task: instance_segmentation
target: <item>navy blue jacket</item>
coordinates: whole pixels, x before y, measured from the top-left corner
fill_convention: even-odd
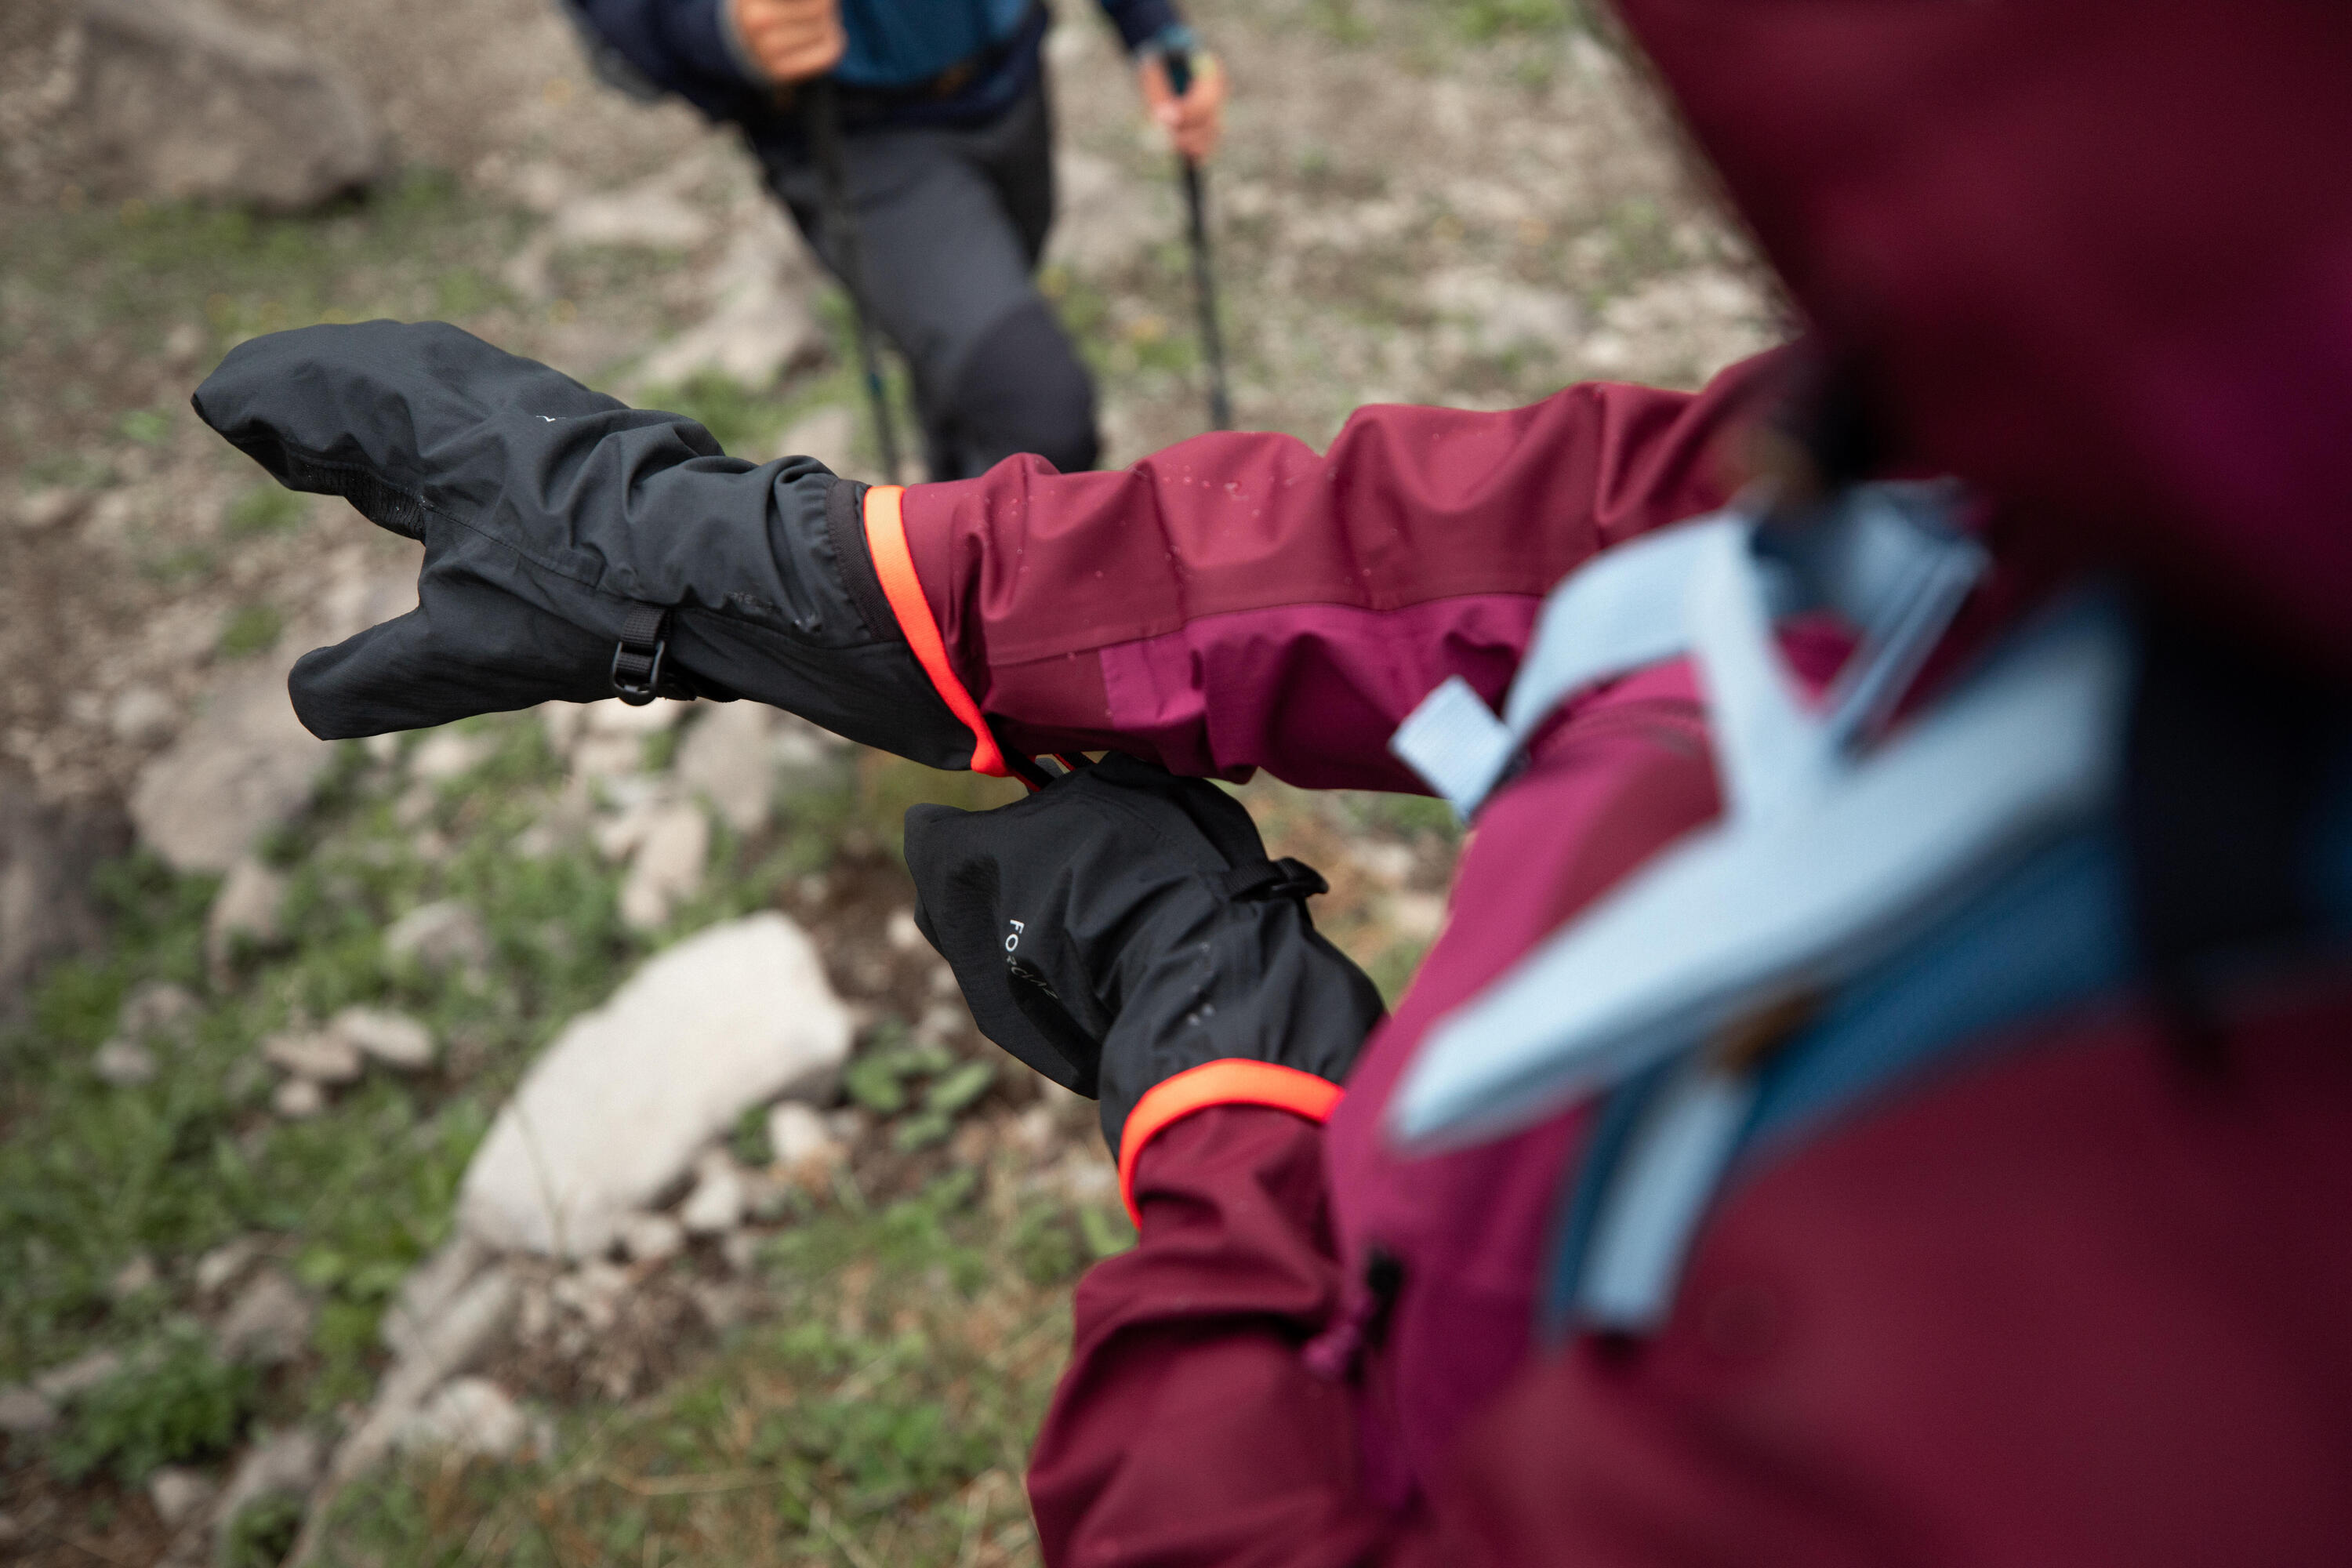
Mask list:
[[[1010,104],[1037,75],[1047,15],[1039,0],[839,0],[848,48],[833,76],[845,86],[884,97],[895,89],[918,89],[960,61],[994,51],[992,66],[949,96],[891,103],[886,117],[893,121],[971,121],[988,118]],[[778,111],[775,89],[742,62],[721,8],[726,0],[563,0],[610,69],[615,63],[653,87],[683,97],[713,119],[739,123],[757,136],[789,131],[790,119]],[[1181,24],[1171,0],[1097,0],[1131,51]]]

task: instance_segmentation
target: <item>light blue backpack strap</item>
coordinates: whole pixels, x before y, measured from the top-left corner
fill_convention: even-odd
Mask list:
[[[2132,662],[2120,609],[2103,594],[2076,601],[2019,638],[1987,669],[1854,763],[1828,770],[1820,784],[1689,833],[1531,952],[1495,984],[1434,1025],[1387,1108],[1391,1132],[1406,1148],[1467,1143],[1522,1127],[1784,998],[1790,989],[1833,986],[1867,966],[2031,850],[2098,812],[2113,795]]]

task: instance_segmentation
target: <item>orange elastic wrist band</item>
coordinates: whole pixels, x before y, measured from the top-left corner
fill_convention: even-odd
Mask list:
[[[999,777],[1011,776],[1000,750],[981,711],[953,668],[913,563],[905,531],[902,510],[903,486],[873,486],[864,496],[863,518],[869,553],[885,596],[911,651],[949,710],[973,733],[974,744],[970,766],[973,771]]]
[[[1184,1116],[1217,1105],[1256,1105],[1290,1111],[1318,1124],[1326,1121],[1344,1093],[1339,1085],[1298,1069],[1251,1058],[1223,1058],[1197,1066],[1167,1079],[1148,1090],[1129,1114],[1123,1128],[1118,1162],[1119,1192],[1128,1212],[1139,1227],[1140,1218],[1133,1193],[1135,1169],[1143,1147],[1160,1131]]]

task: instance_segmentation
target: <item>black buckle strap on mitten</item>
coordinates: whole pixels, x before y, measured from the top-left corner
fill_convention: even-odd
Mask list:
[[[1272,860],[1260,860],[1235,867],[1223,873],[1223,883],[1225,895],[1235,901],[1253,901],[1283,899],[1302,900],[1327,892],[1329,885],[1315,868],[1291,857]]]
[[[659,606],[635,604],[626,614],[609,674],[613,691],[623,702],[632,706],[644,706],[654,700],[659,688],[666,654],[669,610]]]

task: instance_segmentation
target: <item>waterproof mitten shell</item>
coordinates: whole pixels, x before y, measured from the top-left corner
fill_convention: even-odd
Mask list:
[[[951,965],[984,1034],[1063,1087],[1099,1099],[1106,1141],[1118,1156],[1129,1113],[1154,1086],[1205,1063],[1235,1059],[1272,1063],[1340,1084],[1383,1008],[1370,979],[1314,929],[1303,900],[1326,884],[1296,859],[1270,860],[1247,811],[1213,784],[1114,754],[1010,805],[975,814],[937,805],[912,807],[906,820],[905,854],[918,889],[917,924]]]
[[[615,650],[633,610],[669,610],[663,687],[670,695],[745,696],[792,710],[841,734],[944,769],[969,765],[975,734],[946,707],[901,634],[864,542],[861,486],[803,457],[759,465],[728,457],[702,426],[677,415],[634,408],[446,324],[378,322],[310,327],[253,339],[232,351],[194,395],[198,416],[291,489],[341,496],[376,524],[425,544],[418,610],[299,659],[289,682],[297,713],[312,732],[330,740],[442,724],[472,714],[612,696]]]

